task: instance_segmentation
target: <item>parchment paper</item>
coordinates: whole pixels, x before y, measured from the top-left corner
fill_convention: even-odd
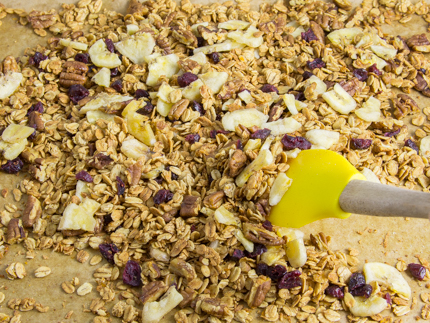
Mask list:
[[[83,264],[76,262],[76,254],[69,257],[49,250],[37,251],[34,260],[25,259],[25,252],[22,246],[13,245],[5,258],[0,261],[0,288],[7,298],[0,306],[0,312],[11,315],[12,311],[5,304],[12,298],[20,298],[31,297],[51,309],[46,313],[39,313],[35,310],[28,312],[21,312],[23,322],[75,322],[84,323],[93,321],[94,315],[83,311],[98,294],[92,274],[97,266],[92,267],[87,263]],[[414,255],[420,255],[430,262],[430,222],[425,220],[397,218],[381,218],[357,215],[353,215],[346,220],[334,219],[326,219],[307,225],[301,229],[306,234],[322,232],[332,237],[331,249],[345,251],[349,248],[357,249],[360,253],[358,257],[363,265],[365,261],[377,261],[395,265],[398,258],[402,258],[407,262],[418,262]],[[19,56],[23,54],[24,49],[46,41],[41,37],[35,35],[29,26],[22,26],[8,14],[0,28],[0,60],[9,55]],[[73,3],[78,1],[72,0],[46,0],[20,1],[7,0],[2,2],[6,7],[43,10],[54,8],[59,9],[61,3]],[[405,26],[396,23],[383,28],[385,32],[406,36],[426,32],[426,24],[418,18]],[[62,282],[68,281],[78,276],[80,283],[89,282],[93,283],[93,291],[85,296],[64,293],[60,286]],[[422,291],[430,291],[407,274],[403,274],[413,290],[412,297],[417,297],[418,303],[409,314],[403,317],[404,322],[412,322],[420,313],[423,304],[418,296]],[[5,278],[5,267],[16,260],[25,264],[27,275],[24,279],[11,281]],[[0,173],[0,188],[14,188],[26,174],[22,174],[18,177]],[[104,7],[124,13],[129,0],[104,0]],[[34,278],[34,270],[43,265],[52,268],[52,274],[44,278]],[[427,107],[430,101],[414,91],[412,95],[421,108]],[[8,202],[14,203],[11,193],[6,200],[0,196],[0,209]],[[65,320],[64,316],[71,310],[75,311],[70,319]],[[173,322],[172,312],[162,322]],[[117,294],[116,301],[108,304],[108,309],[119,299]],[[112,317],[112,322],[120,322],[118,318]],[[259,1],[253,1],[254,9]],[[95,251],[87,250],[93,255]],[[388,315],[387,310],[381,314]],[[384,238],[387,243],[383,246]],[[24,196],[21,203],[25,203]]]

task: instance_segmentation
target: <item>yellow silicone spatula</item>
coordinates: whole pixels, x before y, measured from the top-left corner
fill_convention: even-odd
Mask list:
[[[285,174],[293,180],[291,186],[277,205],[273,206],[269,218],[272,223],[279,226],[298,228],[314,221],[325,218],[339,218],[344,219],[349,217],[351,213],[380,216],[398,216],[422,218],[428,218],[430,213],[430,194],[366,181],[364,176],[343,157],[336,152],[325,150],[314,149],[301,151],[296,158],[289,160],[290,167]]]

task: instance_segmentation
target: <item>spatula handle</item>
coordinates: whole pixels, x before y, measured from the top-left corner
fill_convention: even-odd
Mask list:
[[[343,191],[339,199],[340,207],[346,212],[358,214],[378,216],[395,216],[421,218],[429,218],[430,212],[430,193],[421,192],[380,184],[362,180],[352,180],[347,185]]]

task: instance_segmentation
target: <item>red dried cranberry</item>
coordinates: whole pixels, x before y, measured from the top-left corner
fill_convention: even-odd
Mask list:
[[[29,58],[29,62],[27,62],[31,65],[38,67],[40,66],[40,62],[45,60],[49,57],[39,52],[36,52],[33,56]]]
[[[178,85],[181,87],[185,87],[187,86],[198,79],[197,75],[194,74],[190,72],[186,72],[177,78]]]
[[[199,141],[200,139],[200,135],[198,134],[188,134],[187,136],[186,134],[185,140],[191,144],[195,144],[194,143]]]
[[[119,71],[117,67],[110,70],[110,76],[113,77],[117,76],[119,73]]]
[[[82,170],[76,174],[76,179],[78,180],[82,180],[89,183],[93,182],[93,178],[92,177],[89,173],[84,170]]]
[[[172,180],[176,180],[180,177],[178,175],[172,172],[171,173],[171,178]],[[170,166],[167,166],[166,169],[168,171],[170,170]]]
[[[244,257],[245,255],[243,251],[244,250],[236,249],[235,249],[232,254],[231,257],[232,260],[238,260]]]
[[[317,36],[316,36],[312,30],[312,29],[309,28],[306,32],[302,32],[301,35],[302,39],[306,41],[307,42],[311,42],[313,40],[318,40]]]
[[[359,81],[366,81],[368,77],[368,72],[364,69],[360,68],[358,69],[354,69],[353,74]]]
[[[269,231],[273,231],[273,227],[272,223],[268,220],[267,220],[263,222],[262,225],[265,229]]]
[[[355,289],[363,286],[366,284],[364,275],[360,273],[356,272],[351,275],[350,278],[348,285],[349,292],[351,292]]]
[[[34,131],[27,139],[31,141],[34,141],[36,137],[37,132],[35,131],[37,130],[34,130]],[[31,127],[33,127],[35,129],[36,127],[36,125],[32,125]]]
[[[147,98],[149,97],[149,93],[146,90],[142,89],[137,89],[135,92],[135,98],[138,99],[143,97]]]
[[[405,142],[405,146],[415,150],[415,151],[419,152],[419,149],[415,142],[411,139],[407,139]]]
[[[422,68],[420,68],[419,71],[423,74],[427,73],[426,72],[426,69]]]
[[[370,139],[365,139],[351,138],[351,145],[353,149],[362,150],[366,149],[370,147],[372,143],[372,140]]]
[[[5,165],[4,163],[1,167],[1,170],[6,173],[11,174],[15,174],[17,173],[23,168],[24,164],[22,160],[18,157],[12,160],[8,160]]]
[[[78,53],[77,55],[76,53],[74,60],[75,58],[75,61],[81,62],[85,64],[88,64],[89,62],[89,54],[85,53]]]
[[[383,134],[386,137],[392,137],[398,135],[400,132],[400,128],[396,129],[396,130],[391,132],[387,132]]]
[[[297,270],[293,270],[295,271],[287,272],[278,282],[278,288],[281,289],[290,289],[295,287],[302,286],[302,282],[300,278],[301,272]]]
[[[121,79],[117,79],[119,80],[114,81],[111,86],[114,89],[118,92],[121,92],[123,88],[122,80]]]
[[[160,174],[159,176],[158,176],[154,179],[157,183],[161,185],[164,179],[163,178]]]
[[[313,72],[306,71],[302,74],[303,80],[307,80],[308,79],[315,74],[311,73]]]
[[[203,37],[197,37],[197,42],[198,40],[197,47],[200,47],[205,46],[205,42],[206,43]]]
[[[190,228],[190,231],[193,232],[197,230],[197,228],[196,224],[192,224]]]
[[[281,140],[285,150],[292,150],[296,148],[300,148],[298,149],[305,150],[310,149],[312,145],[308,140],[303,137],[297,136],[296,137],[290,136],[286,134]]]
[[[269,266],[265,263],[261,262],[258,265],[257,263],[256,270],[255,268],[257,274],[260,275],[268,276],[267,275],[269,274],[267,274]]]
[[[216,116],[216,120],[219,121],[223,120],[222,119],[222,115],[221,114],[217,114]]]
[[[115,49],[114,44],[112,40],[108,38],[107,37],[104,41],[109,52],[110,51],[112,53],[113,53]]]
[[[78,104],[79,101],[83,99],[89,95],[89,91],[83,86],[79,84],[74,84],[69,88],[68,93],[69,97],[74,104]]]
[[[317,68],[321,68],[326,67],[326,63],[321,59],[320,58],[316,58],[315,60],[307,62],[307,66],[312,70]]]
[[[131,286],[138,287],[142,285],[141,274],[141,268],[139,264],[136,262],[131,260],[126,263],[123,273],[123,276],[122,276],[124,284],[130,285]]]
[[[89,156],[93,156],[96,150],[96,148],[95,143],[88,143],[89,152]]]
[[[99,249],[102,255],[109,263],[114,264],[114,255],[119,252],[119,250],[115,244],[111,244],[105,243],[107,244],[101,244],[99,245]]]
[[[44,108],[42,102],[38,101],[40,102],[38,102],[30,107],[28,111],[27,109],[27,116],[31,115],[30,114],[30,113],[35,112],[43,113],[44,112]]]
[[[216,139],[216,135],[219,134],[229,134],[229,132],[224,130],[211,130],[210,133],[210,137],[214,139],[215,137]]]
[[[267,275],[272,281],[276,282],[284,276],[286,272],[287,271],[285,267],[281,265],[275,265],[277,266],[272,266],[268,267],[267,271]]]
[[[386,300],[389,305],[392,305],[392,301],[391,296],[389,293],[387,293],[383,296],[384,300],[385,298]]]
[[[117,189],[117,195],[119,195],[119,196],[124,194],[125,192],[125,184],[123,180],[118,176],[116,176],[117,185],[116,183]]]
[[[340,299],[344,297],[344,292],[342,288],[336,285],[331,285],[325,289],[325,294],[332,297],[336,298],[340,298]]]
[[[218,52],[214,52],[210,54],[210,56],[214,64],[218,64],[220,61],[220,57]]]
[[[165,203],[169,202],[173,197],[173,193],[168,190],[164,189],[161,189],[154,195],[153,199],[154,203],[158,205],[158,204]]]
[[[97,169],[102,169],[106,166],[110,164],[114,160],[109,156],[105,155],[102,153],[98,153],[95,157],[95,165]]]
[[[376,63],[374,64],[368,68],[368,72],[370,73],[374,73],[375,75],[380,76],[382,75],[382,71],[381,71],[377,68]]]
[[[205,112],[201,104],[196,101],[193,101],[192,109],[200,113],[200,115],[204,115]]]
[[[149,102],[146,102],[146,105],[143,107],[137,110],[136,112],[143,115],[151,115],[152,111],[154,110],[154,106]]]
[[[369,298],[373,290],[372,286],[368,284],[365,284],[365,285],[358,287],[353,290],[350,291],[351,295],[356,296],[361,296],[367,298]]]
[[[253,139],[260,139],[264,140],[265,139],[270,135],[271,131],[270,129],[264,128],[265,129],[260,129],[251,134],[250,138]]]
[[[417,279],[421,281],[423,280],[426,274],[426,268],[423,266],[419,264],[414,263],[410,263],[409,265],[408,263],[408,269],[412,276]]]
[[[299,101],[305,101],[306,98],[305,97],[304,92],[296,92],[294,95],[295,99]]]
[[[269,93],[274,92],[278,94],[279,92],[275,85],[269,84],[265,84],[261,87],[261,91],[265,93]]]
[[[254,246],[254,251],[250,253],[251,252],[245,251],[245,253],[246,257],[254,259],[258,256],[262,254],[267,251],[267,247],[265,245],[257,243],[255,243]]]

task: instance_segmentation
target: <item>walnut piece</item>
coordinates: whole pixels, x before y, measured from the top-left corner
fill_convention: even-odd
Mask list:
[[[259,30],[265,33],[268,33],[273,32],[273,33],[282,31],[286,24],[286,15],[282,14],[275,19],[275,20],[259,24],[258,27]]]
[[[29,195],[28,198],[27,203],[22,215],[22,222],[24,227],[32,227],[35,222],[41,217],[42,213],[42,209],[40,201],[38,199],[31,195]]]
[[[35,111],[33,111],[29,114],[28,125],[28,126],[32,127],[37,130],[39,131],[43,131],[45,126],[45,124],[42,118],[40,113]]]
[[[168,115],[169,119],[178,120],[179,120],[181,116],[187,108],[190,102],[189,100],[185,99],[181,99],[173,105]]]
[[[186,278],[188,282],[192,280],[196,277],[196,273],[192,265],[179,258],[174,258],[170,263],[169,270],[173,273],[179,276]]]
[[[142,294],[139,299],[141,300],[144,305],[147,302],[151,302],[156,301],[160,297],[167,291],[168,287],[164,282],[160,281],[155,281],[148,283],[146,286],[142,287]]]
[[[192,217],[197,216],[200,209],[201,202],[200,198],[196,196],[186,195],[184,197],[181,205],[180,214],[181,217]]]
[[[242,168],[246,165],[247,159],[246,155],[245,154],[242,150],[238,149],[233,153],[231,157],[229,162],[230,174],[231,177],[235,177],[241,172]]]
[[[25,234],[21,219],[14,218],[9,221],[7,228],[7,238],[6,240],[8,244],[13,244],[18,242],[22,239],[25,238]]]
[[[274,233],[267,230],[260,226],[249,223],[243,223],[243,230],[244,236],[248,239],[253,242],[259,243],[270,246],[274,246],[281,245],[285,243],[285,241]]]
[[[228,305],[224,303],[220,300],[222,299],[212,298],[206,298],[202,300],[201,306],[201,310],[213,316],[221,318],[231,316],[232,314],[231,310],[226,306]]]
[[[39,11],[33,10],[28,14],[27,18],[28,20],[31,24],[34,29],[43,29],[47,28],[51,26],[55,23],[57,19],[55,15],[53,14],[47,14]]]
[[[197,75],[200,71],[201,69],[201,65],[196,62],[195,60],[191,59],[184,59],[178,61],[178,65],[186,72],[190,72]]]
[[[265,276],[261,275],[254,281],[251,289],[247,297],[247,302],[249,306],[249,307],[253,308],[257,307],[261,305],[270,289],[271,285],[271,279]]]

